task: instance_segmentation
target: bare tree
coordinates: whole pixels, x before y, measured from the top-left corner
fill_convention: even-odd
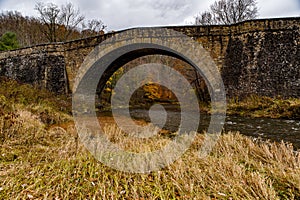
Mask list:
[[[195,24],[198,25],[202,25],[223,24],[232,24],[240,22],[247,20],[256,18],[258,15],[257,1],[255,0],[218,0],[220,1],[215,1],[210,7],[210,11],[206,11],[195,17]]]
[[[49,42],[56,42],[57,38],[56,32],[58,28],[59,16],[60,10],[57,5],[56,5],[52,3],[45,4],[41,2],[38,2],[35,6],[35,10],[37,10],[40,16],[39,17],[40,21],[42,22],[43,26],[41,26],[41,30],[47,38]]]
[[[211,25],[216,24],[214,19],[212,13],[211,13],[207,11],[204,12],[200,14],[202,15],[196,17],[195,21],[196,25]]]
[[[72,3],[68,3],[64,5],[60,8],[56,5],[52,3],[45,4],[41,2],[38,2],[35,7],[39,14],[39,18],[42,23],[41,29],[44,34],[47,38],[49,42],[66,41],[69,37],[75,30],[78,25],[84,20],[84,16],[80,14],[79,9],[76,9]]]
[[[61,10],[61,12],[59,16],[59,24],[64,25],[66,29],[66,33],[64,34],[63,39],[65,42],[69,37],[70,35],[76,28],[85,18],[82,14],[81,16],[79,9],[76,9],[72,3],[67,3],[66,5],[62,5]]]
[[[103,31],[106,27],[106,25],[100,20],[93,19],[91,20],[86,21],[88,22],[83,22],[82,25],[82,37],[86,37],[95,35],[100,34],[104,34],[104,31]]]
[[[68,3],[64,5],[60,8],[56,5],[52,3],[46,4],[40,2],[35,5],[35,10],[37,10],[39,14],[39,18],[42,23],[41,29],[44,34],[48,40],[50,42],[65,41],[71,38],[75,40],[74,36],[81,37],[77,35],[86,36],[90,36],[95,35],[100,33],[104,33],[103,31],[106,27],[102,21],[94,19],[89,21],[85,22],[85,16],[81,15],[79,9],[75,8],[72,3]],[[82,25],[81,30],[79,27],[80,23]]]

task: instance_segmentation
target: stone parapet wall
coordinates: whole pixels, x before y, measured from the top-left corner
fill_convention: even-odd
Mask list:
[[[152,30],[163,28],[172,29],[183,33],[202,44],[203,47],[209,51],[211,56],[221,71],[228,97],[239,96],[246,96],[250,94],[257,94],[267,96],[300,97],[300,69],[299,65],[300,57],[300,17],[295,18],[267,19],[252,20],[228,26],[186,26],[156,27]],[[88,38],[62,43],[40,45],[6,52],[0,53],[0,76],[7,76],[25,82],[39,85],[55,92],[61,93],[72,92],[74,78],[84,59],[90,52],[93,48],[106,39],[125,30]]]

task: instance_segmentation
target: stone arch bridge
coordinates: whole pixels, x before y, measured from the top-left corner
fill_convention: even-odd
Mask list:
[[[233,25],[213,26],[175,26],[151,28],[153,30],[162,28],[171,29],[182,33],[201,43],[204,48],[209,52],[215,63],[221,72],[227,95],[230,97],[237,96],[246,96],[250,94],[255,94],[267,96],[300,97],[300,17],[292,18],[264,19],[247,21]],[[5,76],[26,83],[30,83],[57,93],[68,94],[72,92],[75,77],[86,56],[99,44],[108,38],[125,31],[120,31],[63,43],[45,44],[0,53],[0,76]],[[146,53],[141,51],[135,53],[143,55]]]

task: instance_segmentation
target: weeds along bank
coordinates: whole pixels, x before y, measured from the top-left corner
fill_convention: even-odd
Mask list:
[[[32,138],[28,138],[28,133],[35,133],[39,137],[47,128],[53,124],[63,123],[72,120],[71,115],[71,107],[70,100],[64,97],[56,96],[45,90],[38,90],[27,84],[19,84],[15,81],[4,78],[0,78],[0,128],[1,132],[0,139],[2,143],[13,138],[25,140],[31,142]]]
[[[222,136],[209,156],[199,159],[197,152],[201,148],[203,137],[200,133],[191,147],[181,158],[171,165],[159,171],[148,174],[131,174],[119,172],[105,166],[96,160],[85,149],[77,139],[71,117],[69,100],[51,94],[47,92],[34,89],[27,85],[20,85],[13,81],[1,80],[0,91],[0,199],[133,199],[256,199],[296,199],[300,197],[300,154],[294,151],[292,145],[258,141],[239,134],[229,133]],[[138,152],[161,147],[171,139],[160,135],[148,141],[134,141],[127,138],[117,127],[110,126],[103,129],[110,139],[127,150]]]
[[[279,118],[290,119],[300,119],[300,98],[290,98],[286,99],[279,97],[272,98],[268,97],[262,97],[255,95],[251,95],[241,100],[232,98],[228,101],[227,112],[228,115],[246,116],[253,117]]]
[[[13,115],[18,112],[29,112],[36,117],[40,119],[41,123],[48,125],[60,123],[70,120],[71,110],[71,100],[65,96],[61,95],[57,95],[46,90],[41,90],[33,87],[27,84],[22,84],[12,80],[0,76],[0,106],[1,104],[0,111],[3,114],[9,115],[17,117]]]

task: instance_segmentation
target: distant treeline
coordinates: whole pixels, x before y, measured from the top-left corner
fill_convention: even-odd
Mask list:
[[[43,21],[41,17],[35,17],[23,16],[20,12],[16,11],[3,11],[0,15],[0,38],[4,36],[8,33],[10,34],[12,33],[16,35],[16,39],[19,47],[25,47],[44,43],[55,42],[61,42],[69,40],[79,39],[104,33],[105,26],[101,20],[97,20],[83,21],[75,27],[70,28],[70,26],[60,23],[55,23],[55,40],[50,40],[48,36],[49,34],[49,25],[51,24],[46,22],[48,21]],[[46,8],[55,5],[53,4],[49,5],[45,5]],[[95,24],[98,26],[95,28]]]

